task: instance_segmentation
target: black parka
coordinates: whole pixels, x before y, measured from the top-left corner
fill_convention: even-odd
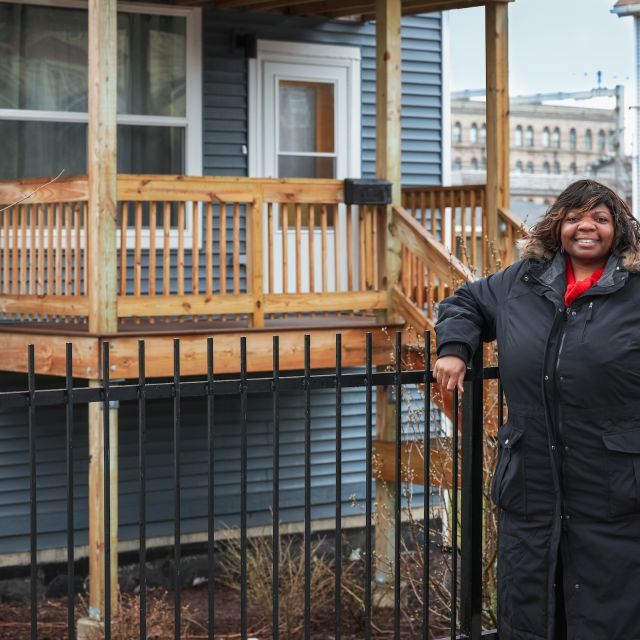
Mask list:
[[[463,346],[472,354],[483,340],[498,340],[500,371],[508,407],[508,422],[499,427],[500,455],[492,483],[492,498],[500,508],[498,573],[499,631],[500,640],[553,640],[557,589],[563,589],[569,640],[640,640],[640,276],[629,257],[611,256],[598,283],[566,308],[564,302],[566,283],[566,259],[558,253],[552,260],[525,259],[490,277],[468,283],[440,304],[436,329],[439,354],[452,352]],[[554,585],[558,556],[563,563],[564,585]]]

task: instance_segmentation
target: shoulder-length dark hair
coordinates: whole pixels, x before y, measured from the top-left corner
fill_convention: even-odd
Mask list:
[[[587,212],[599,205],[606,205],[613,217],[615,232],[613,252],[620,256],[630,250],[637,252],[640,247],[640,223],[633,216],[626,202],[610,188],[593,180],[583,179],[570,184],[559,196],[541,220],[531,227],[522,243],[522,254],[543,256],[548,259],[560,249],[560,228],[565,215],[570,211]]]

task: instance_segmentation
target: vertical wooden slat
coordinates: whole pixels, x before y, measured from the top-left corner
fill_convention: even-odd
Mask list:
[[[12,225],[13,229],[12,236],[12,294],[15,295],[19,293],[18,285],[19,281],[19,206],[15,206],[11,208],[12,218]],[[53,279],[51,281],[51,287],[54,283]]]
[[[283,205],[281,209],[282,243],[283,271],[283,293],[289,293],[289,266],[288,243],[288,225],[289,205]]]
[[[207,296],[211,296],[213,291],[213,206],[211,202],[207,202],[204,209],[205,221],[205,276],[206,280],[205,287],[205,292]]]
[[[298,202],[295,206],[295,234],[296,256],[296,292],[299,293],[302,291],[302,248],[301,232],[302,206]]]
[[[19,293],[23,295],[27,293],[27,211],[27,205],[19,205],[20,213],[20,264]]]
[[[477,259],[477,234],[476,230],[477,224],[476,197],[476,190],[472,189],[470,193],[470,199],[469,203],[470,209],[470,220],[471,224],[469,241],[471,246],[470,252],[471,254],[471,266],[476,269],[478,268]]]
[[[134,253],[134,296],[141,296],[142,272],[142,217],[142,201],[136,201],[134,213],[135,218],[134,222],[135,226]]]
[[[126,280],[127,272],[127,234],[128,222],[129,202],[123,202],[120,206],[120,214],[121,218],[120,231],[120,295],[125,296],[127,292],[126,288],[127,286]]]
[[[321,271],[322,291],[326,293],[328,285],[328,275],[327,246],[327,209],[325,205],[321,205]]]
[[[3,294],[10,294],[10,255],[11,251],[10,240],[10,221],[11,209],[6,209],[2,212],[3,220]]]
[[[55,268],[56,276],[55,280],[56,294],[61,296],[62,292],[62,224],[63,218],[66,208],[66,203],[61,203],[58,208],[56,222],[56,249]]]
[[[347,274],[348,278],[347,287],[348,291],[354,291],[353,282],[354,267],[353,250],[353,224],[352,220],[353,214],[353,208],[351,204],[347,208],[347,220],[346,218],[347,226]]]
[[[227,207],[226,203],[221,202],[219,206],[219,214],[220,218],[219,229],[219,247],[220,265],[219,269],[220,273],[220,294],[226,294],[227,290],[227,263],[226,228],[227,223],[226,219]]]
[[[149,204],[149,264],[148,287],[149,296],[155,296],[156,292],[156,277],[157,255],[157,244],[156,239],[157,229],[158,201],[154,201]]]
[[[269,201],[267,209],[267,239],[268,261],[268,293],[274,293],[274,203],[270,202]]]
[[[240,207],[238,203],[234,203],[234,207],[233,230],[234,234],[233,243],[233,267],[234,289],[234,294],[240,294]]]
[[[366,266],[366,288],[367,290],[372,288],[373,280],[373,255],[372,232],[372,213],[373,207],[369,205],[366,207],[365,214],[365,244]]]
[[[381,214],[380,208],[374,206],[372,209],[372,241],[373,257],[372,261],[373,265],[373,289],[377,290],[380,288],[379,269],[379,254],[378,245],[379,241],[378,234],[378,219]]]
[[[84,239],[85,245],[82,258],[83,264],[84,283],[83,290],[84,295],[88,295],[88,271],[89,249],[89,223],[88,210],[89,212],[88,202],[83,202],[83,217]]]
[[[37,242],[36,229],[36,217],[37,205],[31,205],[29,208],[29,222],[30,228],[29,239],[30,241],[28,265],[29,263],[29,295],[35,295],[36,285],[36,269],[37,263],[36,246]]]
[[[42,295],[45,291],[44,282],[45,284],[45,275],[44,271],[45,261],[45,239],[46,223],[44,217],[45,205],[40,204],[36,206],[36,219],[38,238],[37,262],[36,295]],[[5,254],[5,260],[7,257]]]
[[[420,193],[420,206],[422,225],[425,230],[427,229],[427,211],[426,206],[427,192],[423,189]]]
[[[81,295],[81,245],[82,237],[81,232],[83,203],[79,202],[75,207],[74,210],[75,217],[74,218],[74,279],[73,292],[76,296]]]
[[[199,227],[198,212],[199,202],[193,202],[192,217],[192,294],[197,295],[199,292]]]
[[[171,232],[171,203],[167,202],[164,202],[163,213],[163,295],[170,295],[171,287],[171,248],[170,244]]]
[[[360,246],[359,265],[360,291],[366,291],[366,260],[367,258],[365,240],[365,222],[366,206],[361,206],[359,213],[359,248]]]
[[[184,295],[185,288],[184,287],[184,253],[185,249],[184,240],[185,218],[185,202],[179,202],[178,207],[178,243],[177,266],[177,283],[178,295]]]
[[[71,295],[72,279],[72,267],[73,263],[72,258],[72,219],[74,204],[69,203],[66,208],[64,220],[65,232],[65,244],[64,248],[65,264],[65,286],[64,295]]]
[[[437,239],[437,215],[436,194],[434,190],[429,193],[429,203],[431,223],[431,234]]]
[[[453,255],[456,255],[457,238],[456,229],[458,214],[458,205],[455,192],[450,192],[450,208],[451,214],[450,232],[451,230],[450,241],[451,251]]]
[[[488,248],[487,223],[486,218],[487,214],[486,207],[486,191],[484,191],[482,196],[481,213],[481,235],[482,257],[482,274],[484,275],[488,268]]]
[[[341,256],[340,238],[339,209],[340,211],[339,205],[332,205],[333,220],[334,240],[335,275],[335,280],[334,284],[336,293],[340,291],[341,284],[340,280],[341,270],[341,264],[340,260]]]
[[[247,233],[247,255],[249,256],[247,268],[247,284],[253,298],[253,312],[251,316],[251,326],[255,328],[264,327],[264,285],[263,262],[263,211],[264,207],[262,193],[251,206],[246,209],[248,218],[246,223]]]

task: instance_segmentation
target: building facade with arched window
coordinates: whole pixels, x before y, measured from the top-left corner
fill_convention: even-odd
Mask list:
[[[608,109],[539,104],[515,104],[511,105],[510,113],[511,143],[510,161],[512,177],[511,192],[513,197],[548,205],[571,180],[586,176],[602,178],[601,167],[608,162],[611,166],[616,150],[616,113],[614,109]],[[460,98],[454,96],[451,101],[452,113],[452,181],[457,184],[482,182],[484,177],[481,173],[486,155],[486,118],[484,101],[478,99]]]

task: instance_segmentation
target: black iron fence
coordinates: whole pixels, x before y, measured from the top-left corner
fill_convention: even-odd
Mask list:
[[[254,377],[248,374],[246,340],[242,340],[239,379],[216,377],[213,339],[207,340],[207,378],[184,381],[180,372],[180,341],[174,340],[174,380],[148,382],[145,367],[145,343],[139,342],[139,374],[137,382],[115,384],[110,379],[109,344],[103,344],[101,386],[74,387],[72,344],[67,345],[65,387],[58,389],[37,389],[33,347],[28,354],[28,391],[0,393],[0,408],[25,407],[28,414],[30,498],[30,638],[39,638],[37,574],[38,530],[35,427],[41,411],[54,406],[66,408],[66,470],[67,626],[65,638],[76,638],[77,603],[74,591],[75,552],[74,525],[74,419],[79,407],[98,402],[102,406],[103,468],[110,469],[110,407],[114,401],[137,403],[138,424],[139,546],[139,638],[147,638],[148,591],[147,586],[147,406],[157,400],[173,400],[173,558],[174,562],[173,627],[166,637],[183,638],[181,575],[181,431],[183,406],[194,399],[206,402],[207,482],[207,530],[209,542],[214,540],[214,432],[216,428],[216,399],[228,395],[239,397],[240,467],[240,520],[237,532],[240,556],[238,637],[248,639],[251,629],[248,577],[248,448],[247,414],[251,394],[268,393],[272,401],[272,457],[271,588],[271,617],[269,634],[275,639],[282,637],[281,553],[280,484],[280,413],[282,392],[295,391],[304,396],[304,518],[299,555],[304,576],[304,620],[300,635],[306,639],[317,635],[311,616],[313,603],[312,566],[312,392],[317,389],[335,389],[335,549],[331,566],[335,583],[330,628],[322,628],[321,635],[354,636],[344,631],[345,565],[341,544],[343,529],[342,498],[342,393],[347,387],[364,389],[365,446],[364,551],[362,555],[361,636],[367,639],[378,637],[407,637],[402,566],[411,565],[411,552],[422,558],[419,577],[412,581],[412,634],[424,638],[445,636],[441,621],[448,616],[448,638],[497,638],[496,632],[482,629],[488,595],[483,590],[483,514],[487,508],[485,497],[483,380],[498,380],[497,367],[482,367],[482,354],[477,354],[466,378],[463,398],[454,391],[452,416],[444,420],[450,444],[450,487],[434,486],[430,479],[432,473],[433,411],[430,336],[425,334],[424,369],[404,369],[401,335],[397,333],[394,348],[395,366],[383,371],[374,367],[371,335],[366,336],[364,370],[343,372],[341,336],[337,334],[335,372],[318,372],[311,370],[311,343],[306,336],[304,371],[296,375],[280,372],[278,336],[273,337],[273,372],[269,375]],[[374,459],[375,389],[388,388],[398,408],[408,388],[421,390],[409,400],[422,420],[423,477],[421,503],[413,522],[423,533],[415,538],[421,548],[409,549],[403,539],[403,511],[407,505],[403,487],[403,411],[395,411],[394,469],[396,482],[391,484],[395,506],[389,523],[394,535],[386,618],[392,616],[393,624],[384,633],[374,621],[374,611],[381,603],[373,598],[376,589],[374,548],[376,463]],[[208,544],[207,623],[201,639],[219,637],[215,623],[217,568],[213,544]],[[110,640],[115,613],[111,608],[111,550],[109,534],[104,536],[104,637]],[[435,579],[444,583],[440,592],[449,592],[448,611],[440,611],[439,624],[433,625]],[[104,532],[111,531],[111,482],[103,482]],[[437,526],[432,517],[435,502],[448,518],[449,526],[430,536]],[[502,389],[497,390],[497,420],[502,421]]]

